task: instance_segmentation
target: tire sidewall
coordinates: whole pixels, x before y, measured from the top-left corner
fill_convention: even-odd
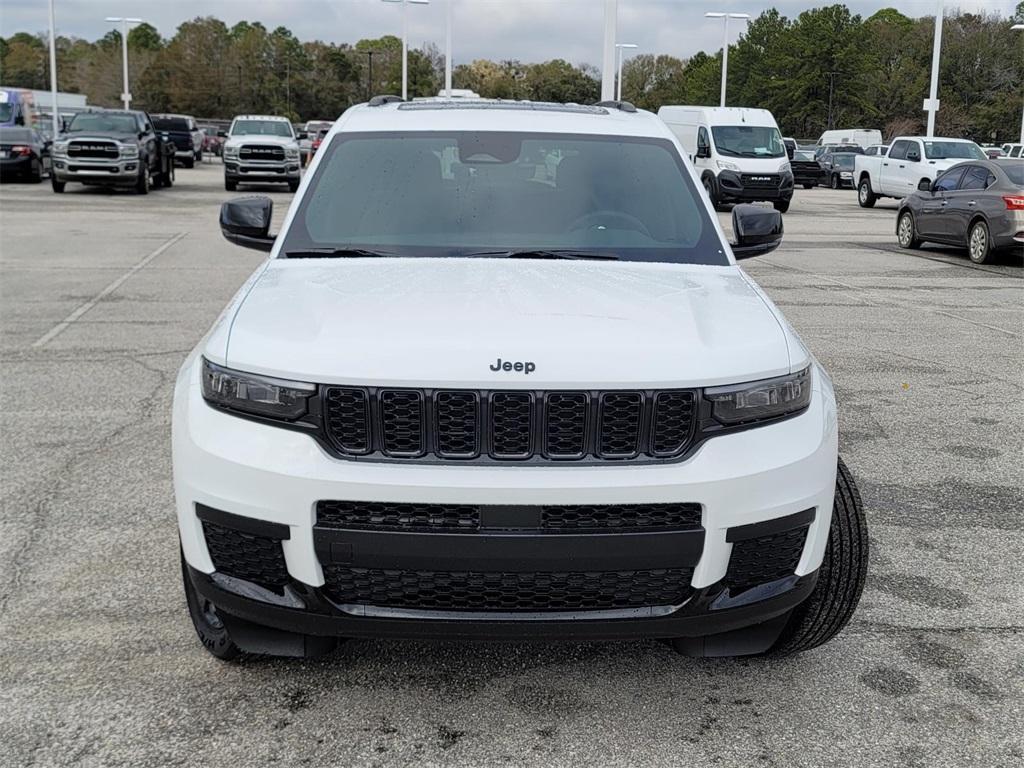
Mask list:
[[[991,259],[992,251],[991,234],[986,222],[982,221],[977,221],[971,227],[968,233],[968,256],[973,263],[980,264],[986,263]],[[974,238],[974,233],[980,228],[984,231],[985,241],[985,251],[976,259],[972,246],[972,242]]]

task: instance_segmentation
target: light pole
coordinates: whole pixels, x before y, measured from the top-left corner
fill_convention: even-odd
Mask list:
[[[617,30],[617,0],[605,0],[603,57],[602,64],[601,95],[601,101],[613,101],[615,90],[615,62],[616,50],[615,45]]]
[[[372,60],[374,55],[378,55],[382,52],[374,50],[363,51],[363,53],[368,56],[368,68],[367,91],[367,102],[373,97],[372,90],[373,86],[372,81]]]
[[[383,2],[402,3],[402,100],[408,100],[408,33],[407,10],[408,4],[429,4],[429,0],[383,0]]]
[[[623,49],[634,49],[638,48],[638,45],[625,43],[616,43],[617,54],[618,58],[617,75],[617,94],[616,99],[620,102],[622,99],[622,83],[623,53]]]
[[[1022,119],[1020,135],[1020,142],[1024,145],[1024,111],[1022,111]],[[1024,31],[1024,23],[1016,24],[1011,27],[1011,30]]]
[[[454,0],[446,0],[446,38],[445,61],[445,94],[446,98],[451,98],[453,65],[452,58],[452,48],[453,6]]]
[[[123,76],[123,89],[122,98],[125,110],[130,109],[131,95],[129,90],[127,38],[130,24],[140,24],[144,20],[136,18],[116,17],[108,17],[104,20],[110,23],[120,23],[122,26],[122,54]]]
[[[751,17],[747,14],[730,13],[720,12],[707,12],[704,17],[711,18],[722,18],[724,23],[723,51],[720,103],[721,108],[726,106],[726,89],[728,60],[729,38],[729,19],[740,19],[749,21]]]
[[[52,123],[52,138],[55,142],[59,133],[59,125],[58,96],[56,66],[56,42],[55,21],[54,0],[49,0],[49,50]]]
[[[936,13],[930,86],[930,97],[924,101],[924,108],[928,113],[927,126],[926,137],[934,137],[936,114],[939,108],[939,101],[937,97],[942,30],[944,14],[944,0],[938,0],[938,8]]]

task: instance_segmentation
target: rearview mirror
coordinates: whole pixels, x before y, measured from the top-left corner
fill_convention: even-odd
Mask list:
[[[783,221],[781,213],[773,209],[751,204],[739,204],[734,207],[732,213],[732,228],[737,241],[731,244],[735,259],[740,260],[770,253],[780,246],[783,236]]]
[[[697,147],[696,158],[710,158],[711,156],[710,145],[700,145]]]
[[[220,225],[223,236],[229,241],[240,246],[268,252],[273,248],[276,237],[269,235],[273,203],[271,199],[265,196],[252,196],[233,199],[222,204],[220,214]]]
[[[923,192],[932,192],[932,183],[927,179],[922,179],[919,183],[917,189]]]

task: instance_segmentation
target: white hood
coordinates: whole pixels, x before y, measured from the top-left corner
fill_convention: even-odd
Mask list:
[[[232,368],[310,382],[403,386],[454,386],[472,388],[618,388],[692,386],[740,382],[784,374],[791,370],[789,343],[793,343],[774,307],[753,288],[739,268],[619,262],[611,263],[490,259],[369,258],[271,261],[234,314],[223,362]],[[535,364],[534,372],[490,370],[500,360]],[[802,365],[808,356],[802,349],[792,351]],[[221,346],[211,339],[211,352]]]
[[[286,147],[298,147],[297,140],[291,137],[285,137],[253,134],[251,135],[230,136],[225,143],[225,147],[239,147],[248,144],[272,145]]]

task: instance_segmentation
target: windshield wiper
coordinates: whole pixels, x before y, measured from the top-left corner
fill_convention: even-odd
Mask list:
[[[458,255],[468,257],[499,257],[519,259],[585,260],[619,260],[618,256],[611,254],[572,249],[521,249],[519,250],[507,250],[481,251],[464,253]]]
[[[392,257],[398,255],[390,252],[359,248],[308,248],[288,251],[284,254],[286,258],[369,258]]]

